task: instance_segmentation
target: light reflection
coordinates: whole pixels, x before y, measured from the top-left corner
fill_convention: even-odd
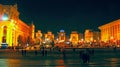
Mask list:
[[[55,66],[58,67],[66,67],[63,59],[59,59],[61,60],[56,60],[56,62],[58,66]],[[59,64],[60,65],[58,65],[58,64]]]
[[[21,67],[20,64],[21,66],[20,62],[22,61],[15,59],[7,59],[7,62],[5,62],[9,64],[7,64],[8,66],[9,67]]]
[[[7,59],[0,59],[0,67],[8,67]]]
[[[55,66],[58,67],[66,67],[63,65],[59,66]]]

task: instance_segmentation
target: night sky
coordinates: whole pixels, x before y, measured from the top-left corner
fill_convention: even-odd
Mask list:
[[[90,29],[97,30],[98,28],[98,26],[105,24],[118,19],[120,18],[120,2],[116,0],[0,0],[0,3],[3,4],[13,4],[17,3],[18,5],[18,9],[20,12],[20,19],[29,24],[30,23],[33,21],[36,27],[36,30],[40,29],[43,32],[52,31],[55,35],[58,31],[59,33],[59,30],[64,29],[67,34],[74,30],[79,32],[82,33],[87,29],[89,28]]]

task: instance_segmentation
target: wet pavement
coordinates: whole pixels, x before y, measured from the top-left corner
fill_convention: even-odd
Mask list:
[[[85,64],[83,63],[82,62],[80,58],[79,57],[79,50],[83,50],[85,49],[80,49],[75,51],[75,52],[70,49],[67,49],[66,52],[66,57],[64,57],[62,53],[57,51],[48,51],[47,56],[42,56],[41,51],[40,52],[39,50],[37,55],[35,55],[34,51],[27,51],[26,57],[25,55],[24,57],[21,53],[21,51],[5,50],[0,50],[0,67],[120,67],[120,49],[117,50],[117,52],[115,52],[111,49],[95,49],[95,54],[93,55],[91,55],[90,60],[90,62]]]

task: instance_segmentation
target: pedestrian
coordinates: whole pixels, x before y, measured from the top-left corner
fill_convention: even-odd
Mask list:
[[[62,53],[64,58],[66,58],[66,53],[64,49],[63,48]]]
[[[89,53],[85,52],[82,54],[82,59],[83,63],[89,63],[90,58]]]
[[[75,52],[75,48],[73,48],[73,52]]]
[[[83,52],[83,51],[79,51],[79,56],[81,60]]]
[[[95,52],[94,53],[94,49],[93,50],[92,48],[91,53],[93,56]]]
[[[24,55],[26,56],[26,48],[24,51]]]
[[[44,50],[42,50],[42,56],[44,56]]]
[[[44,51],[45,55],[46,57],[47,55],[47,50]]]
[[[113,49],[114,51],[115,53],[116,51],[116,47],[115,45]]]
[[[114,53],[117,54],[117,49],[115,45],[113,48]]]
[[[23,48],[21,51],[23,57],[24,53]]]
[[[38,52],[37,54],[37,50],[35,50],[35,54],[37,57]]]

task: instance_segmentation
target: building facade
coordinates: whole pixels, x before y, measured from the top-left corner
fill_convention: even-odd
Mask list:
[[[26,44],[28,44],[32,43],[32,42],[34,38],[34,31],[35,27],[32,23],[30,26],[26,24],[21,20],[19,18],[19,14],[20,14],[17,9],[18,9],[17,6],[17,4],[13,5],[4,5],[0,4],[0,46],[3,42],[4,43],[8,44],[8,46],[26,46]]]
[[[35,34],[35,45],[39,45],[40,44],[41,45],[43,40],[42,36],[43,38],[43,32],[42,34],[41,30],[38,30]]]
[[[60,30],[60,32],[58,34],[58,41],[61,42],[65,42],[66,40],[66,34],[64,30]]]
[[[107,42],[111,43],[120,44],[119,42],[120,40],[120,19],[116,20],[107,24],[100,26],[99,25],[99,29],[101,30],[101,41]]]
[[[45,40],[54,41],[54,34],[50,31],[49,31],[44,35],[45,39]]]
[[[74,46],[78,45],[79,37],[79,35],[77,31],[72,31],[70,35],[70,41],[73,45]]]
[[[100,42],[101,36],[100,32],[98,31],[93,31],[93,42]]]
[[[100,37],[101,35],[99,31],[93,31],[89,29],[88,29],[86,30],[85,31],[85,41],[88,42],[99,42],[101,38]]]
[[[85,34],[85,41],[88,42],[94,41],[93,40],[93,34],[92,30],[89,29],[85,30],[84,36]]]

